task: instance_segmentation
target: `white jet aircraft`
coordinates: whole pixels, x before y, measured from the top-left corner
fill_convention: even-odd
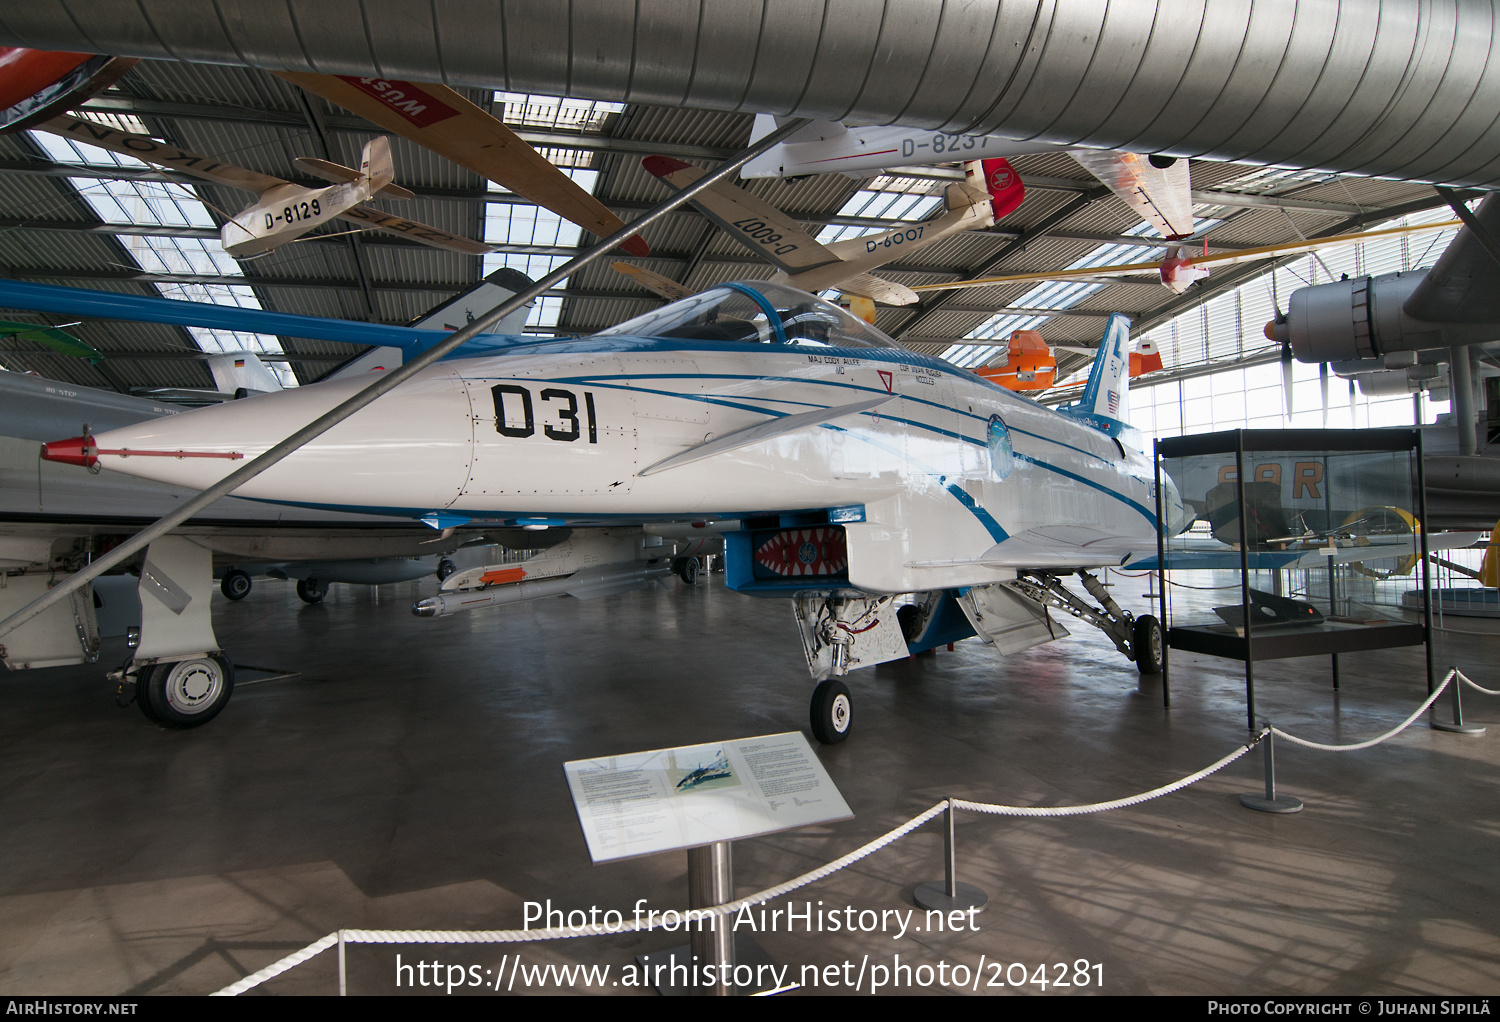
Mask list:
[[[1155,618],[1122,611],[1088,569],[1123,564],[1155,553],[1158,505],[1173,532],[1185,518],[1175,489],[1156,494],[1150,460],[1126,444],[1127,320],[1112,317],[1081,402],[1054,412],[943,361],[908,350],[830,303],[783,285],[754,282],[721,285],[584,339],[515,338],[498,350],[443,360],[241,487],[238,497],[420,519],[438,528],[483,524],[538,528],[713,519],[743,523],[726,537],[726,584],[742,593],[791,598],[813,679],[813,732],[826,743],[844,739],[852,718],[846,673],[977,634],[1008,654],[1067,634],[1047,613],[1058,607],[1100,626],[1144,674],[1161,670],[1163,632]],[[335,380],[232,402],[45,446],[44,457],[194,487],[209,485],[361,388],[360,380]],[[1061,579],[1075,572],[1099,606],[1072,594]]]

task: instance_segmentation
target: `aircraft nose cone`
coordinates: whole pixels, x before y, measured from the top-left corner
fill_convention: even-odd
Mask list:
[[[65,440],[43,443],[41,450],[41,456],[43,460],[75,465],[82,467],[93,467],[98,464],[97,449],[92,437],[80,436]]]

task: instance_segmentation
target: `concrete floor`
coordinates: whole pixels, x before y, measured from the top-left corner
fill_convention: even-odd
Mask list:
[[[101,665],[4,675],[0,685],[0,994],[208,993],[339,927],[476,929],[520,927],[527,900],[569,909],[685,906],[686,856],[678,852],[591,866],[562,773],[565,760],[806,728],[809,687],[788,604],[727,593],[718,577],[695,589],[676,584],[588,603],[562,599],[438,620],[416,620],[406,608],[431,582],[371,589],[335,586],[323,606],[302,606],[287,583],[260,582],[243,604],[215,600],[218,637],[238,662],[299,671],[297,678],[242,687],[220,719],[197,731],[167,732],[113,706]],[[865,991],[880,966],[966,966],[980,993],[1042,993],[1040,984],[990,985],[1089,967],[1092,993],[1392,994],[1500,992],[1500,907],[1495,850],[1500,828],[1500,726],[1481,737],[1446,735],[1420,724],[1373,751],[1334,755],[1281,747],[1279,782],[1308,805],[1295,817],[1245,811],[1235,795],[1260,787],[1259,752],[1184,792],[1111,814],[1052,820],[959,816],[960,877],[991,896],[976,933],[820,933],[801,924],[755,935],[796,982],[803,966],[865,968]],[[1073,637],[1003,661],[978,643],[855,675],[855,735],[819,754],[856,815],[847,821],[735,844],[736,892],[747,895],[838,857],[948,796],[1014,804],[1070,804],[1117,798],[1179,779],[1228,753],[1245,737],[1241,665],[1181,655],[1174,660],[1172,709],[1100,635],[1080,626]],[[1423,698],[1420,649],[1346,656],[1342,693],[1330,691],[1325,660],[1263,664],[1257,679],[1262,713],[1296,735],[1347,743],[1386,730]],[[397,993],[397,958],[490,970],[554,963],[610,966],[603,994],[639,954],[681,944],[681,936],[651,933],[502,946],[353,946],[348,954],[351,993]],[[933,823],[849,868],[772,905],[907,911],[914,884],[942,878],[941,827]],[[1495,639],[1449,635],[1439,655],[1485,685],[1499,686]],[[329,952],[259,988],[265,994],[335,992],[335,956]],[[1470,719],[1500,720],[1496,700],[1471,697]],[[910,992],[944,992],[919,970],[898,984]],[[1138,608],[1144,580],[1126,579],[1115,591]]]

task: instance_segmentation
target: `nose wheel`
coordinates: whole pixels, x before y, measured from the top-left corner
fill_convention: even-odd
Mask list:
[[[814,736],[820,743],[830,745],[844,741],[848,736],[852,722],[852,702],[849,690],[844,683],[835,679],[829,679],[822,682],[815,688],[811,704],[811,729]]]
[[[232,601],[238,601],[248,596],[252,588],[252,578],[247,572],[236,568],[225,573],[221,582],[221,591],[225,597]]]

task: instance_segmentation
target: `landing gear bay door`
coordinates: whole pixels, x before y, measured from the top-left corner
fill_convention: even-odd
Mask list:
[[[1001,655],[1010,655],[1070,634],[1061,624],[1053,621],[1045,608],[1001,585],[984,585],[970,588],[958,597],[958,602],[976,632],[985,642],[992,643]]]

